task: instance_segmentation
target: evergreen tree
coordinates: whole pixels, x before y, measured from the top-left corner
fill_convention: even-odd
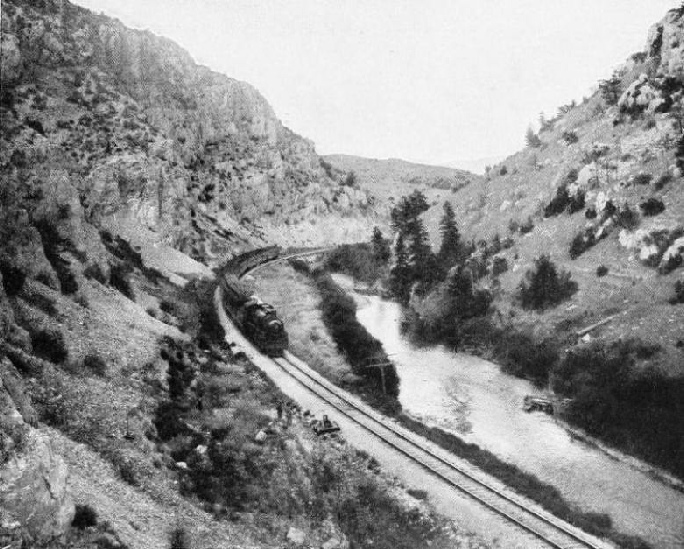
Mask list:
[[[609,79],[601,80],[599,83],[599,90],[602,97],[608,106],[617,104],[621,91],[621,78],[617,70]]]
[[[374,227],[372,239],[373,255],[376,262],[382,264],[386,264],[391,255],[390,246],[386,239],[383,237],[382,233],[378,227]]]
[[[526,280],[521,283],[520,290],[520,296],[522,307],[526,309],[542,310],[548,306],[554,306],[570,296],[577,291],[578,284],[570,279],[570,273],[564,272],[559,275],[555,265],[548,255],[543,255],[535,260],[535,270],[526,272]]]
[[[531,148],[538,148],[542,146],[542,142],[538,136],[531,127],[528,127],[525,136],[525,141],[527,146]]]
[[[447,266],[453,264],[458,260],[461,251],[460,236],[456,223],[455,214],[452,206],[449,201],[445,201],[443,206],[444,212],[443,216],[440,222],[440,230],[442,237],[442,243],[438,254],[441,262]]]
[[[425,196],[418,189],[406,197],[402,197],[400,203],[391,210],[391,218],[392,230],[405,236],[409,233],[415,230],[415,223],[423,213],[429,209],[429,205]]]
[[[389,283],[390,291],[403,301],[408,301],[409,293],[412,280],[412,274],[409,262],[408,253],[406,249],[402,235],[398,233],[394,245],[394,259],[390,270]]]

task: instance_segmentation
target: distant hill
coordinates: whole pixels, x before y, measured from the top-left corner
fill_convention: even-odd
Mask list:
[[[484,175],[486,171],[487,166],[492,166],[498,164],[505,159],[505,156],[490,156],[481,158],[464,160],[454,160],[440,163],[440,165],[451,168],[468,171],[480,175]]]
[[[437,238],[437,222],[442,211],[442,205],[445,200],[453,200],[456,192],[469,186],[478,186],[485,181],[483,177],[464,170],[432,165],[414,163],[398,159],[390,159],[382,160],[349,155],[327,155],[320,157],[330,165],[333,176],[342,182],[352,171],[357,185],[376,199],[376,210],[388,214],[379,218],[379,224],[389,221],[389,210],[397,200],[417,189],[424,193],[432,206],[426,217],[428,228],[433,236]]]

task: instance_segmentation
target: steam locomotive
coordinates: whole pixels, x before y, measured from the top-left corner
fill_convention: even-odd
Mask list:
[[[289,341],[288,335],[281,320],[279,319],[273,306],[263,302],[256,296],[250,295],[234,274],[228,274],[223,277],[221,285],[223,297],[223,306],[237,324],[245,336],[251,340],[259,349],[271,357],[282,356],[284,350],[288,347]]]

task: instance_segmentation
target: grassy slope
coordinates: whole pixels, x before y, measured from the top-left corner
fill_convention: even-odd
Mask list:
[[[611,339],[638,336],[650,342],[662,344],[664,351],[660,359],[672,373],[684,373],[684,358],[674,346],[681,337],[681,327],[684,323],[684,308],[670,306],[666,301],[673,293],[674,281],[681,277],[681,269],[662,277],[654,269],[641,265],[618,241],[618,230],[574,261],[568,255],[571,239],[588,223],[582,212],[543,219],[542,210],[554,195],[561,178],[572,168],[582,168],[583,151],[593,143],[602,142],[611,146],[610,158],[617,161],[620,155],[632,155],[620,165],[619,182],[602,180],[599,190],[605,192],[618,204],[627,203],[633,208],[650,196],[661,198],[666,206],[665,212],[653,218],[642,218],[641,228],[684,226],[684,181],[676,179],[657,192],[652,185],[638,186],[626,184],[630,176],[642,172],[653,174],[655,180],[674,163],[673,151],[660,152],[656,144],[663,134],[672,131],[665,115],[656,115],[656,128],[646,129],[647,120],[640,120],[613,127],[614,108],[604,113],[600,98],[594,97],[573,110],[551,130],[540,134],[545,145],[540,149],[526,149],[508,158],[492,171],[496,174],[503,164],[509,172],[505,176],[493,175],[490,181],[466,187],[455,194],[453,200],[460,228],[466,238],[491,238],[497,231],[502,237],[509,234],[508,224],[511,219],[521,222],[531,216],[536,226],[528,235],[514,234],[515,245],[504,253],[510,269],[501,278],[502,295],[497,304],[506,316],[521,278],[541,253],[548,253],[560,268],[572,272],[572,278],[579,282],[579,291],[570,302],[542,314],[516,312],[515,324],[531,326],[541,332],[554,330],[559,322],[566,321],[574,330],[587,326],[611,314],[620,313],[614,320],[591,334]],[[571,129],[577,132],[579,143],[568,146],[561,139],[562,131]],[[610,274],[600,279],[595,276],[598,265],[607,265]],[[534,158],[539,168],[532,166]]]
[[[274,540],[284,540],[292,524],[305,531],[308,541],[320,547],[331,535],[324,517],[310,515],[305,500],[283,503],[283,494],[308,494],[318,502],[312,509],[328,513],[331,503],[327,489],[322,487],[315,461],[323,459],[334,478],[345,478],[350,502],[359,499],[354,491],[370,490],[358,513],[348,504],[342,511],[342,528],[365,536],[382,548],[383,529],[401,522],[394,546],[417,547],[429,538],[435,547],[483,547],[480,541],[453,528],[381,474],[368,458],[343,445],[320,441],[298,424],[273,437],[263,446],[254,445],[253,436],[275,414],[274,401],[282,397],[245,362],[234,362],[223,352],[192,358],[198,381],[205,391],[204,411],[189,411],[184,419],[201,430],[229,429],[234,452],[250,452],[281,476],[266,491],[253,493],[251,501],[240,505],[255,514],[227,514],[224,506],[219,521],[212,506],[192,495],[194,482],[202,477],[192,450],[199,444],[195,437],[179,436],[159,445],[154,434],[154,416],[159,402],[167,397],[167,361],[162,358],[160,339],[166,336],[190,347],[200,328],[198,296],[162,280],[154,283],[136,270],[132,278],[137,301],[130,301],[114,289],[90,280],[80,279],[79,303],[32,280],[27,282],[14,307],[23,326],[59,330],[64,334],[69,357],[60,365],[45,364],[42,372],[27,387],[55,449],[69,465],[71,491],[77,504],[90,506],[98,515],[100,531],[72,531],[68,542],[80,549],[97,547],[100,532],[111,532],[130,548],[168,548],[170,531],[179,525],[187,530],[192,547],[271,546]],[[91,371],[82,361],[87,354],[99,355],[105,362],[104,372]],[[263,490],[262,479],[246,479],[246,491]],[[188,460],[193,476],[185,475],[175,462]],[[220,484],[211,482],[211,489],[220,494]],[[45,313],[34,305],[40,303],[52,312]],[[336,523],[332,532],[341,531]]]
[[[358,183],[362,189],[367,190],[385,207],[384,218],[378,222],[383,230],[389,225],[389,210],[396,201],[416,190],[420,190],[427,198],[432,209],[425,215],[430,221],[428,225],[434,238],[438,236],[437,223],[442,211],[442,203],[446,200],[454,200],[454,190],[472,184],[477,185],[483,181],[483,177],[466,171],[443,167],[412,163],[396,159],[379,160],[347,155],[329,155],[322,157],[332,165],[333,169],[348,173],[352,171],[356,174]],[[383,212],[382,206],[378,206],[376,210]],[[384,228],[380,222],[384,220]]]

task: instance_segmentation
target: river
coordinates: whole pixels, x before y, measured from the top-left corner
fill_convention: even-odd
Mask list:
[[[429,425],[441,427],[492,452],[504,460],[556,487],[568,501],[577,503],[583,510],[609,514],[618,531],[640,536],[655,547],[669,549],[684,547],[684,494],[657,480],[628,463],[614,458],[594,446],[579,440],[551,416],[540,413],[525,413],[521,406],[525,394],[541,394],[532,384],[501,372],[496,364],[468,355],[454,352],[441,346],[415,347],[400,333],[401,305],[373,296],[354,294],[358,307],[357,317],[373,336],[381,341],[395,364],[401,380],[400,400],[405,412]],[[335,274],[337,282],[350,289],[351,279]]]

